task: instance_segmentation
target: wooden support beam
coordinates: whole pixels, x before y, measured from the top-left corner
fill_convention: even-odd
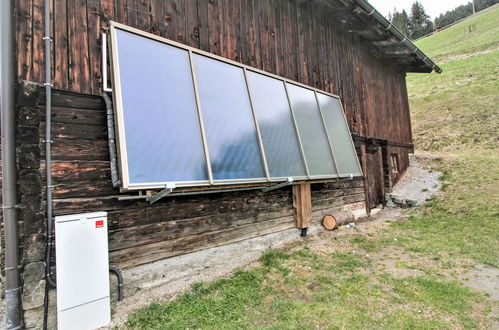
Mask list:
[[[297,184],[293,185],[293,206],[295,213],[295,226],[299,229],[308,228],[311,224],[312,207],[311,202],[311,187],[310,183],[304,183],[302,184]]]

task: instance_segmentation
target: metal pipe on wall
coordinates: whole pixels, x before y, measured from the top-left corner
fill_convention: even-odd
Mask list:
[[[46,280],[44,306],[43,325],[43,329],[47,328],[49,297],[49,287],[56,288],[56,284],[51,275],[51,267],[50,267],[52,247],[52,220],[53,216],[52,201],[51,148],[52,141],[51,130],[52,106],[51,94],[52,90],[51,49],[51,44],[52,40],[50,30],[50,0],[45,0],[44,23],[44,35],[43,37],[45,49],[45,82],[44,84],[46,97],[45,106],[46,104],[45,127],[45,156],[46,178],[46,225],[47,233],[46,231],[45,280]]]
[[[121,182],[119,177],[117,161],[117,157],[115,137],[114,120],[114,116],[111,99],[105,91],[103,94],[103,98],[105,102],[107,115],[108,140],[108,144],[109,148],[110,158],[111,176],[113,187],[121,187]]]
[[[5,324],[7,329],[20,329],[22,325],[20,291],[21,287],[19,273],[18,227],[17,220],[16,165],[15,136],[14,82],[13,40],[13,0],[1,0],[0,5],[0,57],[1,123],[2,167],[2,206],[4,226],[5,252]]]
[[[52,87],[51,80],[52,76],[51,65],[51,44],[52,40],[50,34],[50,0],[45,0],[45,9],[44,18],[45,24],[43,41],[44,39],[45,53],[45,85],[46,102],[45,143],[45,150],[46,154],[45,158],[46,168],[46,198],[47,208],[46,212],[47,224],[47,230],[46,273],[46,279],[49,285],[55,288],[56,284],[51,277],[50,260],[52,245],[52,220],[53,214],[52,203],[52,199],[51,150],[52,141],[51,130],[52,105],[51,96],[51,91]]]

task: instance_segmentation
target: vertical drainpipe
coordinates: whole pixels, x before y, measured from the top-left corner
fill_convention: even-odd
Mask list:
[[[44,303],[43,324],[43,329],[47,329],[48,324],[49,300],[49,288],[56,288],[56,284],[51,275],[51,266],[52,238],[52,219],[53,215],[52,202],[51,150],[52,139],[51,132],[52,105],[51,98],[52,85],[51,82],[52,78],[51,55],[51,44],[52,40],[50,30],[50,0],[45,0],[44,23],[44,37],[43,37],[45,49],[45,82],[44,84],[46,97],[45,104],[46,108],[45,121],[45,156],[46,178],[46,232],[45,279],[46,281]]]
[[[52,219],[53,215],[52,198],[51,151],[52,138],[51,133],[51,121],[52,115],[51,94],[52,86],[51,81],[52,77],[51,64],[51,43],[52,41],[50,31],[50,0],[45,0],[45,7],[44,18],[45,24],[43,41],[44,39],[45,53],[45,81],[44,85],[46,94],[45,135],[45,156],[46,178],[46,202],[47,234],[46,269],[46,280],[51,287],[55,288],[56,284],[53,280],[51,276],[50,262],[52,246]]]
[[[1,0],[0,5],[0,55],[1,125],[2,163],[2,206],[4,226],[5,252],[5,324],[7,329],[20,329],[22,324],[20,292],[18,236],[17,216],[16,167],[15,139],[14,81],[13,42],[13,0]]]

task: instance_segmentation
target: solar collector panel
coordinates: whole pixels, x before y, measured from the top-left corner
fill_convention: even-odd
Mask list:
[[[251,71],[247,71],[247,75],[255,113],[259,125],[271,177],[302,177],[307,175],[302,157],[299,143],[288,101],[283,81]]]
[[[341,105],[340,100],[321,93],[317,93],[317,97],[321,108],[329,135],[330,141],[336,158],[336,162],[339,168],[339,172],[343,177],[351,174],[356,176],[361,174],[361,172],[355,151],[352,144],[351,138]]]
[[[329,144],[328,143],[327,136],[324,125],[317,102],[314,91],[294,84],[286,83],[292,109],[296,119],[310,175],[313,176],[326,176],[333,177],[337,175],[337,171]]]
[[[131,28],[112,23],[113,78],[121,170],[124,189],[142,189],[163,187],[170,181],[180,186],[261,182],[292,177],[296,180],[338,178],[338,169],[343,176],[361,174],[339,99],[303,85]]]
[[[252,178],[259,179],[266,177],[250,102],[243,69],[202,55],[194,54],[193,56],[201,106],[213,175],[214,180],[248,179]]]
[[[117,30],[119,61],[119,69],[122,100],[124,132],[123,140],[126,147],[126,157],[130,184],[146,183],[157,183],[173,181],[200,181],[208,179],[205,156],[202,142],[188,55],[187,51],[124,31]]]

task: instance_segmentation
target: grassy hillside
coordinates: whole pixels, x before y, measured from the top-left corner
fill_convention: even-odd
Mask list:
[[[481,13],[446,30],[419,41],[417,45],[443,68],[444,72],[440,75],[412,74],[408,75],[408,84],[412,114],[414,137],[416,147],[421,150],[445,151],[459,149],[495,149],[498,143],[499,105],[499,4]],[[469,33],[468,26],[475,24],[477,31]]]
[[[478,270],[486,268],[496,273],[499,266],[499,161],[498,138],[499,76],[499,5],[447,30],[417,42],[418,46],[442,66],[444,74],[410,74],[408,80],[414,133],[417,152],[428,166],[443,172],[443,192],[425,206],[405,213],[409,218],[401,221],[400,216],[382,228],[372,223],[358,226],[344,235],[324,233],[320,240],[296,242],[296,247],[265,253],[257,267],[237,272],[234,276],[211,283],[198,283],[191,291],[166,304],[152,304],[130,316],[125,327],[135,329],[259,329],[438,329],[499,328],[499,302],[479,290],[495,279],[497,275],[483,274]],[[470,24],[476,24],[476,32],[466,33]],[[474,290],[464,285],[466,280],[475,282]]]

